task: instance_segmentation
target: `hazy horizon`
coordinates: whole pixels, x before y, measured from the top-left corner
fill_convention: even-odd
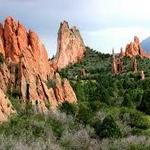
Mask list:
[[[125,47],[126,44],[133,40],[134,35],[137,35],[141,41],[146,38],[150,36],[150,26],[149,28],[150,20],[148,17],[150,11],[149,7],[150,1],[146,0],[138,0],[140,1],[132,0],[133,1],[127,0],[113,0],[78,0],[74,1],[66,0],[57,0],[53,1],[49,0],[0,0],[0,23],[8,16],[12,16],[24,24],[28,29],[30,28],[38,33],[45,46],[48,50],[49,56],[53,56],[56,52],[57,42],[57,34],[60,22],[64,20],[68,21],[71,26],[77,26],[81,33],[83,39],[86,45],[92,48],[100,51],[104,53],[110,53],[113,47],[117,53],[120,49],[120,47],[126,48]]]

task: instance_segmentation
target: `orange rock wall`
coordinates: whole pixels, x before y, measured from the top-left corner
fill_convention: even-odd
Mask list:
[[[2,53],[5,59],[4,63],[0,65],[0,90],[4,93],[0,95],[0,96],[6,93],[8,89],[17,89],[20,93],[21,97],[23,98],[24,102],[32,101],[33,105],[37,106],[38,110],[42,113],[47,112],[46,104],[49,103],[55,109],[59,103],[66,101],[73,103],[77,101],[76,96],[68,80],[66,78],[65,80],[61,79],[59,75],[56,71],[57,70],[54,66],[53,62],[48,60],[48,56],[46,50],[44,46],[40,40],[37,34],[31,30],[27,31],[25,27],[21,23],[16,21],[11,17],[7,17],[4,24],[0,24],[0,53]],[[85,49],[78,32],[74,28],[74,31],[69,29],[66,24],[62,24],[59,31],[58,44],[58,48],[60,51],[60,53],[56,55],[56,65],[59,69],[64,67],[71,63],[74,63],[83,56]],[[53,80],[57,86],[48,88],[46,84],[48,80]],[[3,98],[0,102],[6,101]],[[0,122],[2,117],[0,113]]]

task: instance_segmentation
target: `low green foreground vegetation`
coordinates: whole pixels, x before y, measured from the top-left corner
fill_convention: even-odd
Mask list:
[[[111,55],[107,54],[102,54],[87,48],[87,51],[83,60],[77,64],[68,67],[60,72],[61,76],[69,79],[74,89],[78,99],[78,104],[73,104],[63,103],[56,112],[49,111],[49,114],[43,116],[39,114],[35,114],[30,104],[26,105],[21,103],[21,100],[17,99],[15,94],[10,94],[11,100],[18,113],[17,115],[11,118],[9,122],[3,123],[0,127],[0,149],[22,149],[54,150],[119,150],[150,150],[150,59],[145,59],[137,58],[138,66],[138,70],[144,70],[145,76],[145,80],[141,80],[140,76],[140,72],[132,73],[130,65],[132,61],[128,58],[123,58],[124,66],[123,73],[115,76],[111,74]]]

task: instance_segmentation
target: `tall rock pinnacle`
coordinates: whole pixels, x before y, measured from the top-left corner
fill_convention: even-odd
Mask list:
[[[84,43],[82,39],[79,30],[75,27],[71,28],[70,29],[68,24],[65,20],[64,22],[60,24],[60,27],[58,32],[57,47],[57,53],[55,58],[54,59],[54,68],[59,70],[69,65],[69,64],[73,64],[79,61],[83,57],[86,50]]]
[[[125,56],[134,57],[134,56],[138,56],[148,58],[150,58],[150,54],[146,54],[142,48],[140,42],[139,38],[136,36],[134,37],[134,41],[129,44],[127,44],[125,51]]]

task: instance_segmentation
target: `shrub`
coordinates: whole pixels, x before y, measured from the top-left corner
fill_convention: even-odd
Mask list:
[[[59,109],[67,114],[70,114],[76,116],[78,112],[78,108],[77,104],[72,104],[66,101],[67,102],[62,103],[59,107]]]
[[[102,138],[108,138],[112,137],[116,138],[121,137],[121,133],[120,129],[114,120],[111,115],[107,115],[109,116],[106,116],[104,120],[102,122],[100,121],[96,122],[95,129],[96,133]]]
[[[25,103],[21,103],[23,102],[19,99],[17,99],[15,98],[11,97],[9,98],[12,104],[15,109],[16,111],[17,109],[17,113],[23,113],[23,112],[25,108]]]
[[[77,99],[81,101],[84,101],[88,98],[86,96],[88,95],[85,93],[85,89],[86,83],[84,81],[80,80],[80,81],[75,82],[73,85],[75,92],[77,96]]]
[[[79,111],[77,115],[77,118],[82,122],[86,124],[88,124],[91,119],[94,115],[91,109],[90,108],[89,103],[87,102],[80,102],[79,105]]]
[[[0,53],[0,64],[3,64],[4,60],[4,57],[2,53]]]
[[[50,104],[49,100],[46,100],[45,102],[45,106],[46,106],[49,111],[51,107],[51,102]]]
[[[97,112],[98,111],[107,104],[103,103],[99,100],[100,101],[97,100],[95,101],[91,101],[90,103],[90,107],[93,112]]]
[[[56,84],[54,80],[48,80],[46,84],[48,88],[48,89],[53,88],[57,87],[56,86]]]
[[[120,119],[124,122],[131,126],[133,129],[133,127],[136,128],[142,129],[146,129],[150,126],[149,119],[147,116],[140,112],[136,110],[130,109],[129,109],[123,108],[125,109],[121,109],[120,115]]]
[[[146,112],[145,113],[150,115],[150,89],[149,89],[145,91],[144,92],[143,97],[141,103],[139,107],[139,110],[144,111],[142,112]]]
[[[133,102],[130,96],[130,94],[126,93],[125,92],[124,99],[122,105],[126,107],[133,108],[134,106]]]
[[[20,98],[21,96],[19,89],[15,88],[10,88],[7,90],[7,94],[11,97],[16,98]]]
[[[100,149],[100,147],[97,139],[91,138],[94,132],[93,128],[88,127],[90,126],[83,127],[85,126],[81,126],[77,128],[77,129],[69,131],[65,131],[62,136],[60,140],[61,140],[61,144],[64,148],[62,149],[73,150],[90,150],[88,149],[95,150]]]
[[[102,140],[101,145],[101,149],[118,150],[149,150],[150,148],[150,138],[145,136],[128,136],[128,137],[120,139],[106,139]]]

